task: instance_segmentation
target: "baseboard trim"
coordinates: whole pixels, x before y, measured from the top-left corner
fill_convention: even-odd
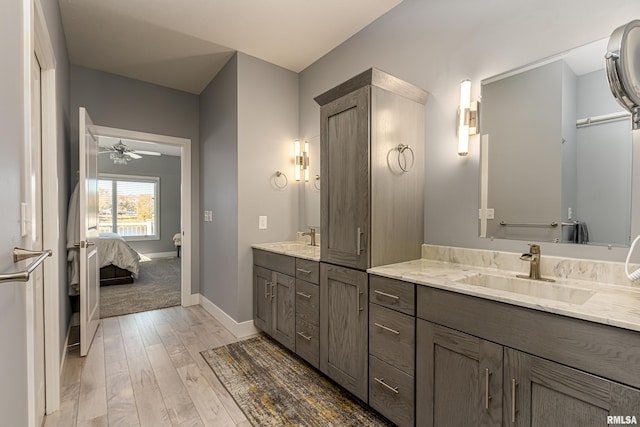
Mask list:
[[[225,312],[204,296],[201,294],[197,294],[199,300],[199,304],[210,314],[215,318],[237,338],[244,338],[261,332],[254,326],[253,320],[238,323]]]
[[[147,253],[141,254],[147,257],[152,259],[161,258],[175,258],[178,252],[174,251],[169,251],[167,252]]]

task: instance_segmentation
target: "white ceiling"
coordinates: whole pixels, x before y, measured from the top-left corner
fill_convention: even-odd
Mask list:
[[[71,63],[184,91],[199,94],[237,50],[293,71],[299,72],[401,2],[402,0],[125,0],[59,0],[65,34]]]

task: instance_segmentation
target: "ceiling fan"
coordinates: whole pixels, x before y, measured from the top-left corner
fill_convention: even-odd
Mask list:
[[[119,142],[115,144],[110,147],[107,147],[104,151],[100,151],[99,154],[110,153],[110,159],[114,161],[114,164],[121,164],[126,165],[129,160],[136,159],[141,159],[143,155],[156,156],[161,156],[161,153],[153,151],[137,150],[131,149],[120,140]]]

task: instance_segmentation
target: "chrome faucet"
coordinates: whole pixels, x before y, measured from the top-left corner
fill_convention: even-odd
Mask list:
[[[543,281],[550,282],[555,282],[554,279],[545,278],[541,277],[540,269],[540,265],[541,249],[539,245],[535,244],[529,244],[530,249],[529,252],[521,255],[519,259],[527,261],[530,263],[530,270],[528,276],[524,275],[517,275],[517,277]]]
[[[308,232],[304,232],[300,235],[305,236],[310,236],[310,245],[312,246],[316,246],[316,233],[314,228],[310,227]]]

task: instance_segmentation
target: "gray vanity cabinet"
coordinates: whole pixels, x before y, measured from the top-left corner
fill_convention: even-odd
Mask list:
[[[502,392],[503,346],[466,334],[418,319],[416,340],[417,346],[416,381],[416,426],[465,426],[498,427],[502,425]]]
[[[368,365],[367,361],[368,353],[368,285],[366,272],[351,269],[328,264],[320,263],[320,370],[364,402],[368,402]]]
[[[369,405],[400,427],[410,427],[414,425],[415,415],[415,350],[415,284],[370,274],[369,282]]]
[[[317,262],[296,258],[296,353],[314,367],[319,368],[319,326],[320,310],[319,273],[319,263]]]
[[[362,270],[372,267],[419,258],[423,238],[424,180],[424,105],[428,96],[427,92],[377,69],[370,69],[315,98],[321,110],[321,261]]]
[[[417,286],[416,370],[416,426],[474,425],[487,426],[537,426],[560,425],[570,427],[600,426],[609,424],[608,417],[640,416],[640,336],[637,332],[427,287]]]
[[[254,250],[253,310],[255,326],[271,336],[290,350],[295,351],[295,279],[293,278],[295,269],[295,258],[259,250]]]
[[[568,427],[597,427],[609,424],[606,416],[633,416],[640,417],[640,391],[572,368],[505,347],[504,355],[505,365],[503,404],[503,419],[507,421],[503,425],[524,426],[541,426],[560,425]]]

